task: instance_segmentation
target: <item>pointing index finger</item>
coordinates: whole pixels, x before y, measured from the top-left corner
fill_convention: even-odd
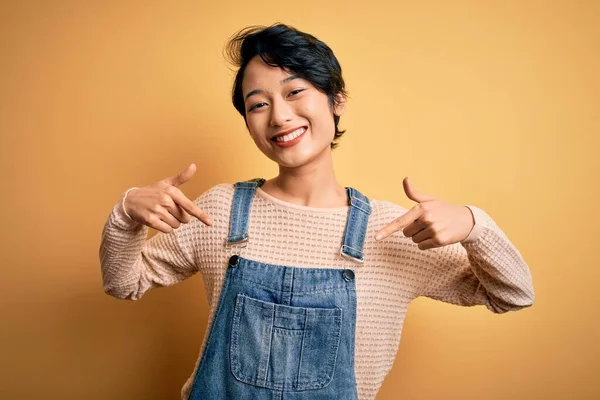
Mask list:
[[[401,229],[410,224],[416,220],[420,217],[422,213],[422,209],[417,205],[389,224],[379,231],[376,235],[376,240],[382,240]]]
[[[213,223],[209,216],[204,212],[192,201],[188,198],[178,189],[173,192],[172,196],[176,203],[182,207],[186,211],[190,214],[194,216],[207,225],[211,226]]]
[[[410,224],[419,218],[422,214],[422,208],[417,205],[413,207],[407,212],[398,218],[397,218],[395,222],[399,229],[404,227]]]

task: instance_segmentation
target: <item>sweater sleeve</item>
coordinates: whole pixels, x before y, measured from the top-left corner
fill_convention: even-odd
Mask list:
[[[469,236],[461,242],[446,246],[427,250],[419,250],[424,260],[424,265],[429,265],[428,278],[424,283],[421,295],[434,299],[462,306],[484,305],[491,311],[498,314],[521,309],[532,305],[534,301],[534,293],[531,274],[527,265],[519,252],[490,216],[478,207],[467,205],[474,217],[475,225]]]
[[[156,287],[171,286],[195,274],[198,270],[194,255],[191,225],[196,222],[202,223],[194,219],[188,223],[184,224],[168,233],[159,232],[147,241],[149,227],[130,219],[122,208],[123,193],[119,201],[113,208],[103,229],[99,253],[103,288],[106,293],[118,299],[139,300],[146,291]]]

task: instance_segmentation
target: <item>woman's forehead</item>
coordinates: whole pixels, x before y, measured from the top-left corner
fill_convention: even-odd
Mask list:
[[[242,84],[242,89],[244,94],[252,90],[259,89],[276,89],[291,80],[290,78],[294,78],[299,79],[294,72],[289,71],[279,67],[275,67],[268,65],[262,60],[260,56],[255,56],[248,64],[245,69]]]

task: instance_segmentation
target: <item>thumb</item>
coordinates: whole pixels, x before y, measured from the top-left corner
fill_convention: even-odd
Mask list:
[[[177,187],[183,184],[189,180],[195,174],[196,170],[196,165],[192,162],[185,170],[176,175],[166,178],[165,182],[169,184]]]
[[[435,199],[435,197],[421,193],[414,189],[408,177],[405,177],[404,181],[403,179],[403,184],[405,192],[408,198],[409,198],[414,201],[421,203],[422,202],[433,200]]]

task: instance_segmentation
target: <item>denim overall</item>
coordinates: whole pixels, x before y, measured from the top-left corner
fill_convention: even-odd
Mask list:
[[[356,313],[356,297],[354,273],[352,269],[301,268],[261,263],[243,257],[237,252],[229,258],[225,279],[205,347],[195,375],[189,400],[226,400],[230,399],[275,400],[329,400],[333,399],[354,400],[358,399],[354,363]],[[363,262],[363,245],[371,208],[368,198],[353,188],[346,187],[349,209],[340,255],[349,261]],[[266,182],[261,177],[247,181],[236,183],[232,207],[229,234],[225,246],[231,249],[245,247],[251,235],[248,231],[250,207],[256,188]]]

